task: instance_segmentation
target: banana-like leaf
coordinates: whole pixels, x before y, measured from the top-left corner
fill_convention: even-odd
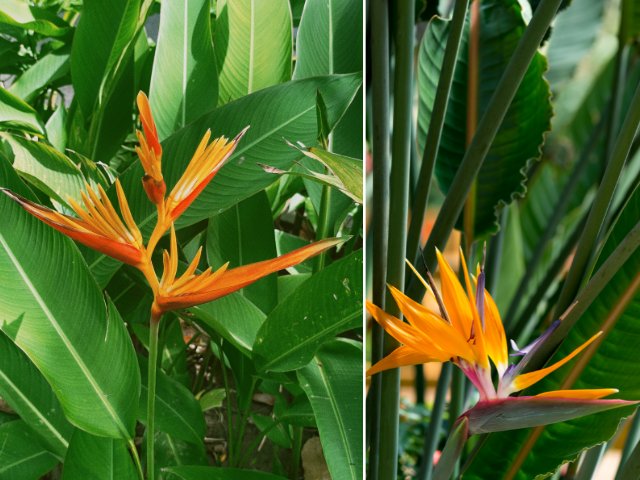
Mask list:
[[[76,430],[72,436],[68,452],[64,462],[62,480],[83,480],[91,478],[93,480],[135,480],[139,478],[131,456],[127,449],[127,444],[124,440],[95,436],[81,430]]]
[[[0,270],[4,285],[0,292],[0,324],[3,331],[23,350],[52,386],[68,419],[77,426],[94,434],[119,438],[130,438],[133,434],[140,380],[132,343],[115,307],[105,301],[76,248],[71,241],[27,213],[3,193],[0,197],[0,209],[3,221],[0,230]]]
[[[70,54],[69,49],[65,47],[54,51],[42,57],[14,81],[9,89],[11,93],[21,98],[26,102],[30,102],[36,95],[39,91],[65,75],[69,72],[69,60]]]
[[[39,443],[38,438],[31,430],[27,424],[21,420],[16,420],[0,424],[0,443],[3,447],[0,451],[0,478],[8,480],[37,480],[55,466],[58,460]]]
[[[274,181],[273,176],[263,171],[259,164],[267,161],[278,168],[288,169],[300,155],[287,145],[283,138],[294,138],[306,144],[312,144],[316,138],[316,94],[319,89],[326,102],[330,127],[334,127],[351,102],[361,83],[361,74],[318,77],[274,86],[249,95],[218,108],[175,133],[163,143],[164,157],[172,160],[163,164],[163,175],[170,189],[181,176],[207,129],[211,129],[214,136],[225,135],[233,137],[245,127],[251,125],[229,161],[177,222],[179,227],[190,225],[219,213],[262,190]],[[138,161],[122,175],[121,180],[134,217],[144,233],[149,234],[156,220],[156,211],[139,184],[144,174]],[[101,285],[120,267],[104,255],[97,255],[89,261],[92,271],[100,273]],[[113,187],[109,193],[115,199],[115,192]]]
[[[362,13],[363,3],[357,0],[307,0],[304,5],[296,42],[297,59],[293,78],[300,79],[320,75],[357,72],[362,70]]]
[[[335,340],[324,345],[311,363],[297,372],[299,383],[309,398],[315,415],[325,458],[332,478],[357,480],[363,478],[362,467],[362,369],[361,365],[362,345],[355,342],[343,340]]]
[[[621,26],[623,33],[622,37],[623,41],[630,42],[637,40],[640,35],[640,4],[634,0],[622,0],[622,8],[621,15],[623,15]]]
[[[640,328],[637,320],[640,309],[640,249],[637,249],[614,276],[578,321],[556,353],[555,358],[563,358],[587,338],[598,331],[603,330],[602,340],[575,360],[572,365],[561,368],[524,393],[531,394],[553,390],[579,388],[616,388],[621,391],[615,397],[632,400],[640,399],[640,363],[635,361]],[[488,475],[522,480],[550,474],[563,463],[575,459],[580,452],[609,439],[615,432],[621,419],[633,412],[628,408],[622,408],[536,429],[492,434],[481,450],[468,471],[468,478],[477,479],[484,478]],[[626,205],[607,239],[597,265],[603,262],[638,221],[637,213],[640,209],[640,188],[636,190]],[[496,456],[495,451],[500,451],[502,455]]]
[[[477,178],[473,195],[475,238],[496,230],[496,210],[516,197],[524,195],[526,178],[524,170],[531,161],[540,157],[544,134],[550,127],[551,109],[549,85],[543,77],[547,62],[541,53],[536,53],[494,140]],[[480,119],[523,33],[525,26],[518,0],[487,0],[480,5],[480,27],[478,86],[478,120]],[[463,35],[435,169],[436,177],[443,192],[447,192],[465,152],[466,122],[469,109],[467,103],[468,75],[469,21]],[[419,152],[423,152],[450,22],[436,17],[429,23],[420,47],[418,70],[419,107],[417,136]]]
[[[210,12],[210,0],[167,0],[162,3],[157,48],[154,56],[149,98],[160,140],[164,139],[177,130],[204,114],[214,109],[218,98],[218,78],[211,35]]]
[[[219,0],[218,5],[215,34],[215,45],[218,68],[220,72],[220,105],[258,90],[290,80],[292,68],[292,26],[291,9],[288,0],[273,0],[266,2],[251,0]]]
[[[4,87],[0,87],[0,124],[4,124],[15,127],[25,129],[32,132],[43,133],[43,128],[42,123],[35,110],[21,99],[8,91]]]
[[[230,268],[277,257],[274,235],[273,223],[269,201],[265,192],[259,192],[253,196],[242,201],[220,214],[210,218],[207,233],[207,255],[208,263],[215,268],[220,268],[225,262],[230,262]],[[264,312],[268,314],[277,304],[277,274],[272,274],[244,288],[240,292],[250,301]]]
[[[266,319],[257,335],[253,350],[254,361],[260,371],[284,372],[300,368],[308,363],[322,343],[334,337],[338,334],[361,325],[362,311],[362,252],[358,251],[330,265],[312,276],[276,307]],[[282,335],[283,331],[291,332],[287,335]]]
[[[49,450],[60,459],[64,458],[73,429],[72,425],[65,418],[60,404],[49,385],[40,373],[26,356],[4,333],[0,331],[0,395],[4,400],[32,429],[35,434],[40,437]]]

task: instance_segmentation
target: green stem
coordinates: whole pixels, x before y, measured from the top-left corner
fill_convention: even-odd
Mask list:
[[[420,242],[420,236],[423,226],[432,179],[433,172],[445,119],[446,112],[451,88],[469,0],[456,0],[452,20],[450,26],[450,31],[445,49],[443,62],[426,139],[419,176],[412,208],[412,218],[409,228],[407,244],[407,253],[409,258],[414,258],[414,265],[419,264],[420,254],[418,250]]]
[[[468,395],[466,378],[460,369],[454,368],[452,373],[451,390],[450,388],[451,396],[449,405],[450,433],[452,432],[455,426],[454,421],[462,414],[466,400]],[[453,472],[453,477],[457,477],[459,470],[459,462],[456,462]]]
[[[385,308],[385,289],[387,250],[389,219],[388,203],[389,199],[389,99],[389,23],[388,1],[384,0],[371,0],[371,29],[377,33],[371,36],[371,48],[372,80],[371,89],[373,176],[373,217],[371,226],[373,267],[372,276],[372,301],[381,308]],[[367,438],[369,446],[368,478],[378,480],[378,466],[380,455],[379,435],[381,392],[381,375],[374,375],[371,379],[371,383],[368,395],[369,407],[367,411]],[[371,361],[373,365],[383,357],[384,330],[374,321],[372,327]]]
[[[594,256],[597,239],[602,228],[603,221],[612,199],[615,188],[629,152],[640,122],[640,85],[638,85],[634,95],[611,156],[609,160],[601,183],[599,187],[577,247],[575,255],[562,289],[556,308],[556,313],[562,313],[569,307],[579,290],[582,281],[586,276],[589,263]]]
[[[227,370],[225,364],[223,351],[221,341],[217,342],[218,352],[223,379],[223,382],[225,390],[227,417],[228,440],[229,456],[229,462],[232,466],[234,465],[235,455],[234,442],[233,429],[231,399],[231,391],[229,386]]]
[[[140,480],[144,480],[144,475],[139,455],[134,442],[133,439],[128,441],[128,446],[134,461],[138,474]]]
[[[535,277],[533,274],[555,232],[565,215],[570,203],[575,200],[573,195],[584,173],[604,127],[604,122],[600,121],[593,130],[586,145],[582,150],[574,168],[553,209],[553,213],[547,224],[541,238],[536,242],[536,247],[525,268],[525,274],[519,283],[505,316],[505,326],[508,328],[512,326],[519,309],[521,300],[523,300],[528,289],[530,280]]]
[[[158,351],[158,335],[160,322],[160,318],[156,318],[152,315],[150,323],[149,344],[148,377],[147,414],[147,427],[146,431],[147,443],[147,476],[148,480],[153,480],[155,475],[154,443],[155,437],[155,406],[157,365]]]
[[[320,210],[318,213],[318,228],[316,234],[316,241],[329,237],[330,224],[329,226],[330,216],[331,195],[332,191],[331,187],[327,185],[323,185],[322,190],[320,206]],[[323,252],[314,258],[313,273],[318,272],[324,268],[326,259],[326,252]],[[328,174],[326,170],[324,174]]]
[[[413,98],[412,82],[413,69],[415,0],[407,0],[395,3],[396,8],[395,43],[394,106],[392,146],[392,161],[390,183],[387,276],[387,283],[399,287],[404,287],[409,180],[411,130]],[[397,476],[400,376],[398,368],[381,373],[381,383],[379,459],[378,478],[387,480]],[[397,348],[398,342],[390,336],[385,336],[383,353],[387,355]],[[390,315],[399,315],[399,310],[388,293],[385,308]]]
[[[452,374],[453,365],[450,361],[442,365],[442,369],[437,384],[434,403],[425,437],[422,459],[417,477],[418,479],[427,480],[431,480],[433,472],[433,456],[437,446],[442,424],[442,420],[445,408],[447,392],[448,392]]]
[[[462,210],[471,187],[494,140],[498,130],[531,62],[539,47],[560,5],[563,0],[542,0],[535,12],[508,64],[480,121],[474,137],[465,154],[443,203],[426,246],[425,251],[426,263],[429,269],[434,270],[436,266],[436,247],[443,249],[451,231]],[[417,299],[423,287],[417,282],[413,282],[409,295]]]
[[[293,427],[293,464],[292,479],[295,480],[298,478],[298,473],[300,462],[300,458],[302,446],[303,428],[298,426]]]

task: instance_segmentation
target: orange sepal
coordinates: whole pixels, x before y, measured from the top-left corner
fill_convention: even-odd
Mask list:
[[[137,96],[137,103],[142,125],[147,142],[149,146],[157,156],[160,156],[162,152],[162,148],[159,141],[156,126],[151,111],[148,99],[144,92],[140,91]]]
[[[577,399],[599,399],[618,392],[620,390],[613,388],[603,388],[601,389],[586,389],[564,390],[558,390],[541,393],[534,396],[540,398],[554,398]]]
[[[149,199],[156,205],[157,205],[164,201],[164,197],[166,192],[166,185],[164,180],[159,181],[155,179],[149,175],[145,175],[142,180],[143,186],[146,193]]]
[[[175,282],[181,282],[180,291],[189,292],[184,294],[171,295],[171,285],[160,291],[156,300],[157,304],[164,312],[193,306],[206,303],[239,290],[270,274],[296,265],[341,243],[345,240],[333,238],[319,241],[293,251],[276,258],[221,271],[211,285],[202,286],[202,280],[210,280],[211,275],[196,275],[187,281],[181,278]]]
[[[125,263],[136,266],[142,261],[142,252],[134,246],[114,240],[99,234],[92,232],[88,226],[83,220],[59,213],[46,207],[37,204],[6,189],[0,189],[28,212],[45,223],[76,241]]]
[[[441,362],[441,360],[419,351],[407,346],[401,346],[379,361],[367,370],[366,375],[370,376],[385,370],[407,366],[427,363],[432,362]]]

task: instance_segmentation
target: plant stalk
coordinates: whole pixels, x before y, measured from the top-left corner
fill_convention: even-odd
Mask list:
[[[320,206],[320,210],[318,213],[318,228],[316,234],[316,241],[329,237],[330,224],[329,226],[330,214],[331,198],[332,190],[330,186],[323,183]],[[323,252],[314,259],[313,272],[315,273],[323,269],[325,265],[326,257],[326,252]],[[325,175],[327,172],[325,168]]]
[[[436,247],[443,249],[453,227],[462,210],[474,180],[478,173],[509,107],[540,44],[560,5],[563,0],[542,0],[520,40],[480,121],[472,142],[466,152],[445,199],[425,248],[426,266],[433,271],[436,266]],[[414,281],[409,292],[409,297],[418,298],[423,286]]]
[[[590,261],[594,256],[598,236],[602,228],[603,221],[612,199],[619,177],[627,158],[640,123],[640,85],[638,85],[630,105],[629,109],[614,147],[612,155],[608,162],[604,175],[591,208],[583,231],[579,240],[575,255],[562,289],[556,308],[556,314],[564,312],[572,302],[579,290],[583,280],[586,276]]]
[[[392,139],[392,161],[390,181],[389,215],[387,277],[387,283],[402,288],[404,284],[407,230],[410,157],[411,151],[410,145],[412,126],[414,30],[415,0],[408,0],[396,3],[395,54],[393,134]],[[397,473],[398,442],[399,426],[399,401],[400,377],[398,368],[381,373],[381,385],[379,458],[379,478],[384,479],[396,478]],[[399,344],[391,336],[385,335],[383,353],[390,354]],[[388,293],[385,310],[392,315],[399,315],[399,310]]]
[[[407,256],[414,259],[414,265],[418,265],[420,261],[420,237],[425,217],[432,178],[444,124],[446,112],[464,25],[469,0],[456,0],[452,20],[450,26],[450,31],[445,49],[442,67],[436,91],[432,114],[429,124],[415,196],[411,209],[412,217],[409,228],[407,244]]]
[[[446,398],[449,387],[451,381],[453,366],[452,362],[447,362],[442,365],[441,372],[437,384],[434,403],[429,423],[425,437],[422,459],[417,477],[418,479],[427,480],[431,480],[433,473],[433,459],[434,453],[437,447],[439,434],[441,429],[442,421],[446,402]]]
[[[389,42],[388,4],[386,0],[371,0],[371,29],[377,33],[371,36],[372,92],[372,133],[373,175],[373,217],[371,227],[373,244],[372,301],[381,308],[385,308],[385,288],[389,217],[388,205],[389,199],[389,173],[390,169],[389,142]],[[369,463],[369,479],[378,480],[378,466],[380,451],[379,439],[381,388],[381,375],[373,375],[368,395],[370,399],[370,407],[367,411],[368,423],[368,441],[370,448]],[[371,360],[373,365],[383,357],[384,331],[374,320],[372,326],[372,345]]]
[[[158,347],[158,336],[160,321],[160,317],[156,317],[152,314],[150,323],[149,344],[148,379],[147,412],[147,427],[146,431],[147,441],[147,476],[148,480],[153,480],[155,476],[155,461],[154,457],[155,429],[155,408],[156,386]]]

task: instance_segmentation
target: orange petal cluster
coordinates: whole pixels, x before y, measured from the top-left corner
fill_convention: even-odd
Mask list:
[[[367,373],[371,375],[387,369],[422,363],[453,361],[479,390],[481,400],[503,398],[530,386],[564,365],[595,341],[601,332],[597,333],[560,361],[539,370],[521,374],[514,365],[509,366],[506,336],[496,304],[490,294],[480,286],[478,279],[470,277],[461,251],[465,288],[461,284],[457,276],[438,250],[437,255],[441,278],[441,292],[434,291],[410,264],[412,269],[427,289],[427,294],[442,307],[443,311],[437,312],[413,300],[394,287],[388,286],[407,323],[385,312],[371,302],[367,302],[367,310],[381,326],[402,345],[370,368]],[[542,393],[540,397],[596,399],[615,393],[617,389],[587,389],[554,391]],[[489,360],[493,363],[500,379],[498,389],[493,385]],[[480,270],[479,277],[485,274]]]

